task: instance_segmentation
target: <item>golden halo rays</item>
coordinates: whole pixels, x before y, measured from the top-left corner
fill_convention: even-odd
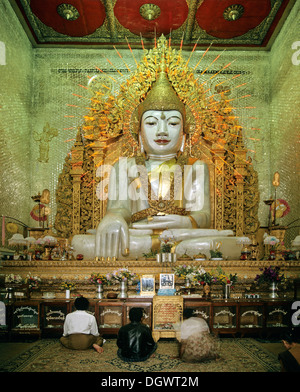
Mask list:
[[[197,76],[195,72],[203,60],[208,54],[212,44],[206,49],[194,66],[189,66],[197,45],[195,44],[187,60],[182,57],[182,44],[179,50],[171,49],[171,36],[168,40],[163,36],[155,40],[155,46],[151,49],[145,50],[142,36],[141,41],[143,52],[142,60],[138,62],[128,41],[127,44],[136,67],[135,71],[127,64],[119,51],[114,47],[117,54],[129,72],[129,77],[122,83],[98,67],[95,68],[104,74],[119,88],[119,92],[115,95],[106,96],[99,91],[91,98],[89,107],[82,105],[69,105],[67,106],[88,109],[89,113],[84,116],[84,121],[81,128],[83,136],[91,143],[101,139],[111,143],[118,141],[121,145],[122,156],[130,157],[136,155],[138,151],[138,122],[135,116],[135,110],[145,97],[156,79],[162,56],[166,64],[167,74],[170,82],[180,98],[186,105],[190,114],[191,132],[189,136],[189,148],[194,156],[211,160],[213,148],[221,148],[230,155],[234,156],[233,147],[236,143],[241,131],[241,126],[238,122],[239,118],[235,115],[234,110],[241,109],[252,109],[256,107],[249,105],[239,105],[243,100],[249,98],[252,94],[245,94],[238,97],[228,98],[226,88],[213,93],[207,84],[233,64],[234,60],[219,67],[219,70],[204,81],[200,79],[221,57],[225,50],[218,54]],[[215,86],[219,87],[226,82],[232,82],[242,75],[238,74],[224,79]],[[121,77],[125,77],[123,73],[107,58],[103,56]],[[230,86],[231,91],[244,87],[247,83],[239,82],[234,86]],[[84,100],[89,99],[83,95],[73,93],[73,95]],[[113,149],[106,149],[106,156],[110,157]],[[258,141],[257,137],[248,137],[249,140]],[[250,127],[249,130],[259,131],[259,128]],[[78,85],[86,89],[84,85]],[[229,164],[225,159],[225,165]]]

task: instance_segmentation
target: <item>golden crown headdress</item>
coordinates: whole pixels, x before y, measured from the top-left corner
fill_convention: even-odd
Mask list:
[[[160,71],[158,77],[156,81],[153,85],[150,91],[146,96],[144,100],[138,107],[138,114],[139,120],[145,112],[149,110],[158,110],[162,111],[173,110],[177,110],[181,113],[184,120],[186,112],[184,103],[182,102],[172,86],[167,76],[164,58],[162,58],[161,63]]]

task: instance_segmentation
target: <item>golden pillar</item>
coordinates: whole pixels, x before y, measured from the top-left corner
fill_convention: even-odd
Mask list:
[[[222,230],[224,225],[224,178],[224,149],[220,148],[217,149],[213,148],[212,151],[213,151],[214,173],[215,182],[214,191],[214,228],[218,230]]]
[[[80,130],[79,130],[76,137],[76,141],[71,151],[71,164],[72,168],[70,174],[72,178],[73,188],[73,198],[72,221],[72,234],[74,235],[80,233],[80,198],[81,180],[83,173],[83,153],[84,149],[82,141],[81,136]]]
[[[106,141],[98,140],[92,144],[94,162],[93,179],[93,184],[92,207],[93,212],[92,219],[92,227],[95,228],[99,223],[104,216],[105,210],[105,200],[98,200],[96,193],[96,189],[99,183],[99,176],[97,176],[97,171],[100,166],[104,164],[104,151],[106,147]]]
[[[245,166],[247,165],[246,156],[247,152],[243,144],[241,134],[238,130],[238,136],[236,146],[234,151],[235,155],[234,168],[234,174],[236,181],[236,223],[235,236],[244,236],[244,177],[246,173]]]

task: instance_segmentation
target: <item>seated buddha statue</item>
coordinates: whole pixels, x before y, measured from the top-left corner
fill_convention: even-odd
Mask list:
[[[94,233],[87,235],[74,235],[72,243],[75,254],[83,254],[85,259],[136,259],[152,251],[159,250],[163,235],[170,232],[176,246],[172,250],[178,255],[185,254],[191,256],[202,253],[209,259],[210,249],[215,249],[218,244],[225,257],[236,259],[240,258],[241,250],[231,230],[216,230],[210,228],[210,190],[209,171],[205,162],[189,158],[185,152],[185,144],[188,131],[185,106],[169,82],[166,72],[162,69],[155,83],[143,102],[137,108],[140,122],[139,141],[140,152],[137,156],[129,158],[121,158],[114,164],[110,175],[106,213]]]

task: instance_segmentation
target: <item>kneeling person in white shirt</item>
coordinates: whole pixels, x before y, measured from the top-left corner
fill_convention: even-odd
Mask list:
[[[83,297],[78,297],[75,301],[74,305],[77,310],[71,313],[67,314],[64,324],[63,335],[60,339],[62,345],[70,349],[79,350],[83,350],[88,349],[92,347],[99,353],[103,353],[103,338],[99,334],[97,323],[95,317],[91,314],[87,312],[89,306],[89,302],[87,298]]]

